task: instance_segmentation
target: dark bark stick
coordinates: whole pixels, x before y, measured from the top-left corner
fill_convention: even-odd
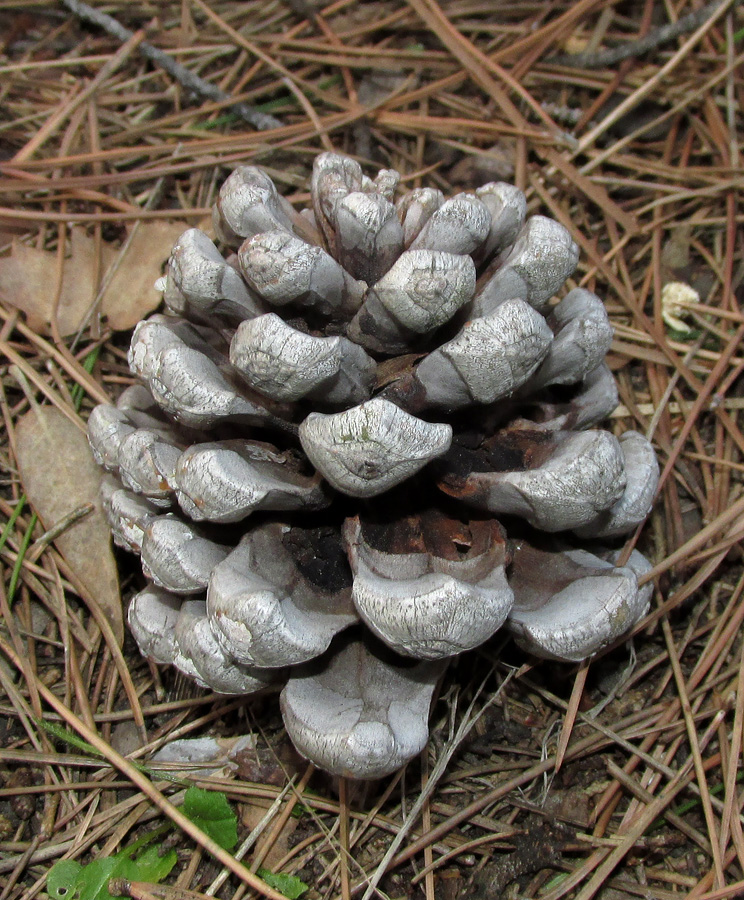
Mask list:
[[[148,42],[142,41],[138,49],[143,56],[164,70],[188,90],[197,96],[220,102],[230,99],[229,95],[176,62],[171,57]],[[64,6],[80,19],[98,26],[122,42],[130,39],[133,33],[111,16],[98,10],[79,0],[61,0]],[[244,103],[235,103],[229,109],[258,130],[268,130],[282,127],[283,123],[273,116],[263,113]]]

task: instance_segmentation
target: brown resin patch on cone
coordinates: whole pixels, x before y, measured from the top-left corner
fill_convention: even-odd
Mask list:
[[[567,432],[547,432],[533,429],[524,424],[520,427],[507,428],[487,440],[477,452],[460,450],[451,456],[453,468],[440,479],[439,485],[447,493],[497,515],[515,515],[523,518],[533,526],[549,533],[582,527],[620,499],[625,488],[626,479],[621,448],[616,438],[605,431]]]
[[[422,514],[410,516],[387,523],[366,523],[357,517],[346,521],[343,533],[354,575],[353,598],[360,615],[374,634],[399,653],[421,659],[447,658],[473,648],[487,640],[504,622],[513,602],[505,571],[508,560],[504,531],[495,520],[474,520],[468,523],[450,519],[439,511],[430,510]]]

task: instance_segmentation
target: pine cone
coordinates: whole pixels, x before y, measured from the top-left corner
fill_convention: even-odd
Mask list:
[[[245,695],[285,680],[280,703],[288,732],[300,752],[329,772],[368,779],[392,772],[424,748],[431,697],[448,659],[487,641],[503,624],[531,654],[572,662],[589,657],[630,629],[647,610],[650,588],[637,586],[650,564],[636,551],[624,566],[614,566],[615,553],[593,542],[627,533],[646,519],[658,480],[657,458],[646,439],[632,431],[618,439],[597,427],[618,402],[614,380],[604,361],[613,333],[601,300],[580,287],[551,302],[577,264],[578,249],[562,225],[538,215],[525,220],[525,197],[513,186],[496,182],[446,200],[438,189],[413,189],[394,201],[400,176],[384,169],[371,181],[350,158],[326,152],[315,159],[311,209],[295,212],[260,168],[238,167],[223,185],[214,213],[215,231],[227,257],[200,230],[186,230],[172,251],[165,287],[166,315],[154,315],[136,327],[128,361],[141,384],[124,391],[117,406],[99,406],[90,416],[89,435],[95,457],[109,472],[103,488],[104,505],[117,543],[139,554],[150,585],[131,602],[128,621],[143,653],[220,692]]]

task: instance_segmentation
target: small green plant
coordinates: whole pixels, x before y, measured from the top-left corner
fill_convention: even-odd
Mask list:
[[[52,867],[47,876],[47,891],[51,900],[112,900],[107,887],[111,878],[120,878],[132,881],[160,882],[168,875],[177,861],[176,850],[170,850],[161,856],[161,844],[147,846],[162,835],[168,827],[163,827],[144,836],[112,856],[97,859],[84,866],[72,859],[61,860]]]
[[[170,825],[164,825],[145,835],[112,856],[94,860],[86,865],[71,859],[58,861],[47,874],[47,892],[51,900],[112,900],[113,895],[109,893],[108,886],[112,879],[158,883],[168,876],[177,861],[177,854],[173,849],[163,853],[159,839],[170,829]],[[185,792],[182,812],[206,834],[224,849],[230,851],[237,845],[237,818],[224,793],[191,786]],[[276,874],[262,867],[257,873],[265,882],[290,900],[297,900],[308,890],[308,886],[295,876],[282,873]]]
[[[211,791],[192,786],[186,791],[182,811],[189,819],[224,849],[229,851],[233,849],[237,843],[237,818],[229,804],[225,794],[215,791]]]
[[[269,870],[264,868],[259,868],[257,872],[258,876],[268,885],[278,891],[290,900],[297,900],[308,890],[308,886],[296,876],[283,873],[273,873]]]
[[[85,865],[71,859],[61,860],[50,869],[47,878],[47,891],[51,900],[112,900],[107,886],[112,879],[158,883],[170,873],[178,858],[174,849],[163,853],[159,839],[171,828],[168,824],[145,835],[112,856],[97,859]],[[232,850],[237,842],[237,818],[224,793],[205,790],[192,786],[186,790],[182,812],[225,850]]]
[[[113,900],[108,888],[111,879],[157,883],[167,877],[178,859],[175,850],[164,852],[159,839],[171,829],[171,825],[163,825],[138,839],[114,855],[94,860],[85,866],[73,859],[60,860],[52,867],[47,876],[47,892],[51,900]],[[181,811],[208,836],[227,851],[232,851],[238,842],[237,817],[224,793],[190,786],[185,792]],[[308,890],[308,886],[295,876],[282,873],[276,874],[262,867],[257,873],[265,882],[290,900],[296,900]],[[53,723],[40,721],[40,726],[53,736],[87,754],[101,757],[94,747],[71,732]],[[178,778],[159,771],[158,776],[178,782]],[[140,771],[150,774],[149,769],[141,764],[134,763]],[[301,815],[302,808],[298,803],[297,811]]]

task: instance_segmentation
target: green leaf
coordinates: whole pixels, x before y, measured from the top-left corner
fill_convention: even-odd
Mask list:
[[[30,544],[34,529],[38,520],[37,514],[33,513],[19,546],[18,552],[9,583],[7,593],[7,600],[9,605],[12,604],[20,576],[24,558]]]
[[[160,846],[153,846],[135,860],[139,873],[136,880],[154,883],[158,883],[168,876],[178,860],[177,852],[172,849],[160,856]]]
[[[130,844],[120,850],[116,855],[118,858],[130,858],[146,847],[167,834],[173,827],[169,824],[165,824],[157,827],[152,830],[147,832]]]
[[[557,886],[561,883],[568,877],[568,873],[559,873],[545,885],[545,888],[550,889]]]
[[[76,896],[81,900],[106,900],[110,897],[107,887],[110,879],[117,876],[122,862],[115,857],[109,857],[92,861],[81,870],[76,883]]]
[[[112,900],[107,886],[112,878],[123,878],[130,881],[160,882],[169,874],[178,859],[174,849],[160,857],[158,844],[149,848],[133,860],[129,857],[145,841],[153,840],[149,834],[112,856],[95,860],[85,866],[74,860],[62,860],[53,866],[47,875],[47,892],[52,900]]]
[[[49,896],[55,900],[111,900],[107,888],[108,881],[114,874],[117,864],[116,858],[111,857],[93,861],[85,866],[73,860],[62,860],[54,865],[47,876],[47,889]]]
[[[308,886],[296,876],[283,873],[273,873],[269,870],[265,868],[259,868],[257,872],[258,876],[268,885],[278,891],[290,900],[297,900],[308,890]]]
[[[170,872],[177,861],[177,855],[174,849],[161,856],[159,854],[160,846],[154,846],[149,848],[135,860],[123,858],[116,870],[115,877],[133,881],[141,881],[153,883],[160,883]]]
[[[74,892],[78,877],[82,869],[82,865],[75,860],[67,859],[55,863],[47,874],[47,892],[52,900],[70,900]]]
[[[95,749],[92,745],[85,741],[76,734],[55,723],[49,721],[37,719],[37,723],[47,732],[62,741],[89,755],[97,757],[102,757],[101,753]]]
[[[692,328],[683,331],[669,327],[667,329],[668,337],[673,340],[681,342],[695,340],[702,335],[702,329]]]
[[[183,813],[195,824],[225,850],[232,850],[237,843],[237,818],[230,806],[225,795],[221,792],[204,790],[193,786],[187,789],[182,809]]]

